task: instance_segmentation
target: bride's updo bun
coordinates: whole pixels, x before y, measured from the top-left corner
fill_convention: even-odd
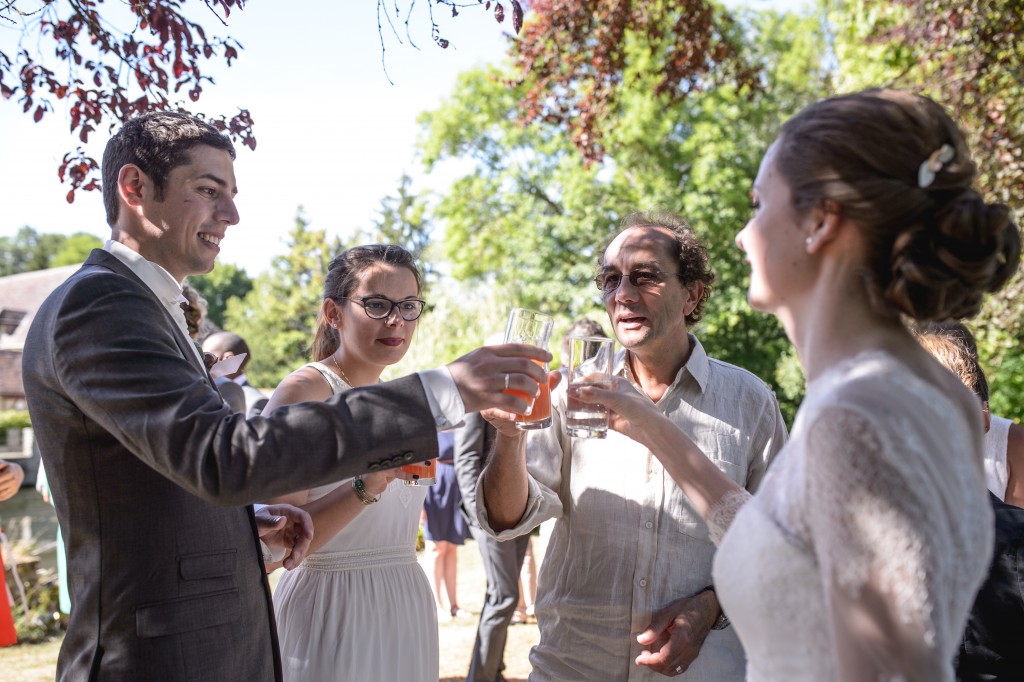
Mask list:
[[[919,321],[960,319],[977,314],[985,293],[999,290],[1016,272],[1020,257],[1020,234],[1006,205],[987,203],[972,186],[976,175],[963,134],[940,106],[926,97],[893,90],[874,89],[819,101],[784,124],[776,152],[777,167],[791,188],[796,210],[812,208],[829,199],[839,205],[842,215],[852,219],[866,232],[868,261],[865,277],[869,295],[881,311],[904,314]]]

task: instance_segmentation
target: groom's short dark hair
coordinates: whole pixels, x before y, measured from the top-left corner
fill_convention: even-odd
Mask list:
[[[107,143],[102,160],[102,187],[107,223],[112,226],[117,221],[119,208],[117,182],[121,168],[128,164],[136,165],[153,180],[157,191],[157,199],[161,199],[168,175],[173,169],[191,161],[190,151],[196,146],[205,145],[227,151],[233,160],[236,155],[231,141],[216,128],[200,119],[185,113],[161,111],[147,113],[129,120]]]

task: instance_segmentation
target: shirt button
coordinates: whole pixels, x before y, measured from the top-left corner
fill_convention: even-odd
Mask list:
[[[653,528],[653,524],[651,521],[647,521],[645,524],[645,528],[649,529]]]
[[[646,587],[647,584],[647,580],[643,578],[642,577],[639,581],[639,586],[642,587]]]

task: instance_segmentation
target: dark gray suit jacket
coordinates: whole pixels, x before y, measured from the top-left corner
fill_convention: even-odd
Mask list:
[[[372,470],[437,457],[436,428],[419,378],[413,377],[348,392],[325,401],[283,407],[271,417],[246,420],[226,406],[178,328],[154,293],[114,256],[97,249],[79,271],[52,293],[35,316],[24,349],[24,382],[33,428],[45,463],[66,545],[73,610],[58,662],[58,680],[248,681],[282,678],[270,595],[259,551],[251,502]]]
[[[476,514],[476,497],[477,483],[494,446],[497,431],[478,413],[466,414],[463,427],[454,430],[455,470],[462,497],[460,509],[467,522],[474,527],[479,527],[479,520]]]

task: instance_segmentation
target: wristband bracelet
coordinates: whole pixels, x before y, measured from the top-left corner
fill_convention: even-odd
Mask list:
[[[353,479],[352,486],[358,499],[365,505],[369,506],[379,501],[380,495],[376,497],[371,497],[367,494],[363,480],[359,476]]]

